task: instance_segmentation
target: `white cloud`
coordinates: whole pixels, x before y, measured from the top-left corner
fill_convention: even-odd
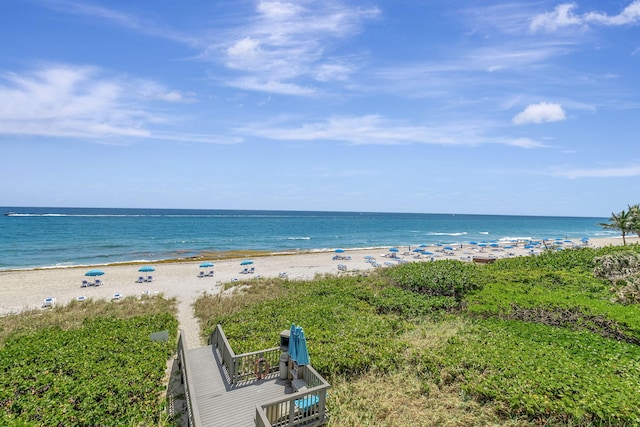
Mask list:
[[[540,29],[543,29],[549,31],[554,31],[561,27],[573,25],[582,25],[583,22],[581,18],[573,14],[572,12],[577,6],[574,2],[557,5],[553,12],[548,12],[538,15],[531,20],[530,29],[535,32]]]
[[[546,145],[539,142],[531,139],[529,138],[519,138],[512,141],[511,141],[510,145],[523,148],[537,148],[546,147]]]
[[[566,169],[558,168],[552,172],[553,175],[572,179],[583,178],[621,178],[636,177],[640,176],[640,165],[631,165],[633,166],[601,168],[585,169]]]
[[[259,78],[250,76],[227,81],[227,85],[233,87],[248,90],[277,94],[303,96],[315,95],[316,91],[314,88],[302,86],[295,84],[272,80],[260,80]]]
[[[273,126],[264,124],[238,129],[239,133],[270,139],[282,141],[337,141],[360,145],[392,145],[420,143],[424,144],[470,146],[475,146],[483,144],[498,144],[530,148],[542,147],[543,145],[531,140],[510,140],[502,138],[487,137],[483,135],[487,128],[487,123],[472,123],[465,121],[464,125],[459,122],[434,126],[408,125],[387,119],[380,115],[367,115],[363,116],[334,116],[322,121],[302,124],[296,127]]]
[[[526,107],[525,110],[516,115],[512,120],[514,124],[519,125],[529,123],[535,123],[552,122],[565,120],[566,116],[564,111],[561,106],[558,104],[542,102],[538,104],[532,104]]]
[[[345,80],[355,68],[344,58],[328,57],[333,41],[358,33],[364,21],[377,17],[380,12],[377,8],[359,8],[333,1],[306,0],[294,2],[278,1],[262,1],[258,2],[253,16],[247,26],[235,28],[234,33],[220,49],[208,49],[203,55],[219,60],[215,55],[222,50],[224,66],[245,75],[232,79],[231,85],[251,90],[266,90],[270,87],[277,88],[279,83],[284,87],[290,86],[301,87],[301,80],[324,82]],[[237,86],[237,82],[273,82],[268,84]],[[281,93],[309,95],[310,91],[276,91]]]
[[[585,26],[591,23],[612,26],[632,25],[640,22],[640,0],[635,0],[623,9],[623,11],[616,15],[611,15],[601,12],[589,12],[581,15],[573,13],[577,7],[577,3],[564,3],[559,5],[551,12],[547,12],[537,15],[531,20],[530,27],[531,31],[545,30],[551,32],[555,31],[563,27],[572,26]]]
[[[585,21],[599,23],[604,25],[617,26],[633,24],[640,22],[640,0],[635,0],[629,5],[618,15],[610,16],[601,12],[590,12],[585,15]]]
[[[84,138],[104,140],[125,137],[164,138],[153,133],[148,125],[168,120],[156,114],[148,103],[152,101],[190,102],[193,97],[169,90],[156,83],[142,80],[125,80],[113,77],[107,79],[100,70],[94,67],[62,65],[45,66],[28,73],[5,73],[0,76],[0,114],[0,134]]]

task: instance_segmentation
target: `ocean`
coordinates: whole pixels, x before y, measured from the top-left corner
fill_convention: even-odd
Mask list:
[[[242,210],[126,209],[96,208],[56,208],[0,207],[0,270],[62,267],[66,266],[99,265],[135,261],[152,261],[195,257],[203,253],[245,250],[269,253],[399,246],[467,243],[471,241],[506,241],[514,239],[574,239],[617,236],[618,232],[603,229],[598,223],[607,222],[607,218],[401,213],[276,211]]]

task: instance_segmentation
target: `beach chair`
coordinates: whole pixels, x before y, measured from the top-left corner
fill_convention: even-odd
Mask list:
[[[42,307],[45,308],[52,308],[56,303],[56,299],[53,297],[48,297],[44,299]]]
[[[248,274],[249,272],[248,268],[244,268],[241,272],[240,270],[240,274]]]
[[[140,276],[136,281],[136,283],[143,283],[145,281],[144,277]]]
[[[200,272],[197,277],[201,278],[206,276],[205,272],[204,271],[200,271]]]
[[[84,288],[90,286],[90,284],[87,280],[83,280],[82,283],[81,287]]]
[[[153,276],[147,276],[146,280],[144,281],[148,282],[152,282],[153,280]]]
[[[253,267],[251,267],[248,271],[248,273],[253,274],[255,272],[255,268]]]
[[[96,279],[95,282],[94,286],[95,284],[95,286],[99,286],[103,285],[103,283],[100,279]]]
[[[117,293],[113,295],[112,300],[121,300],[123,297],[124,296],[120,293]]]
[[[212,271],[214,270],[210,271],[205,275],[208,277],[213,277],[214,275],[214,271]]]

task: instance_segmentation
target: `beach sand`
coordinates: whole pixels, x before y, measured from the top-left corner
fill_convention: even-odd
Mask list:
[[[178,318],[181,328],[186,334],[189,347],[193,348],[201,346],[198,325],[192,313],[192,303],[204,293],[214,294],[220,292],[223,283],[250,280],[256,277],[270,278],[285,274],[290,280],[309,280],[320,274],[349,274],[371,270],[376,267],[364,257],[371,255],[382,268],[399,262],[389,257],[390,253],[386,247],[366,250],[347,250],[340,255],[349,256],[350,260],[334,260],[335,252],[314,252],[252,257],[254,273],[242,274],[241,259],[209,260],[215,264],[213,277],[198,277],[199,272],[212,270],[198,267],[203,260],[150,263],[156,270],[151,273],[138,273],[141,264],[128,264],[4,271],[0,271],[0,315],[18,313],[25,310],[42,308],[44,298],[54,297],[57,304],[65,304],[80,297],[111,300],[117,292],[124,297],[148,294],[162,294],[166,297],[176,297],[178,301]],[[425,248],[434,253],[434,259],[457,259],[470,260],[475,256],[507,257],[529,255],[531,250],[526,249],[521,242],[517,247],[499,250],[488,247],[481,249],[473,245],[453,246],[455,251],[444,251],[442,247],[431,247]],[[105,274],[99,277],[104,284],[98,287],[81,287],[82,281],[94,278],[84,276],[85,272],[93,268],[102,269]],[[408,247],[399,247],[398,258],[411,262],[431,261],[432,256],[417,257]],[[620,238],[590,239],[589,246],[618,245],[623,244]],[[153,275],[153,282],[135,283],[139,276]],[[638,243],[637,237],[629,237],[626,243]],[[338,269],[339,264],[346,266],[346,272]],[[578,246],[580,241],[572,244]]]

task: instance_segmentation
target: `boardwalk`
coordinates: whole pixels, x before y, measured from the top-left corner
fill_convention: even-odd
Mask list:
[[[187,350],[187,362],[196,374],[191,385],[193,394],[198,408],[202,427],[222,426],[227,427],[247,427],[254,426],[254,418],[257,404],[275,399],[281,398],[292,392],[289,380],[280,380],[278,374],[273,374],[266,380],[252,380],[231,386],[227,378],[218,353],[212,346]]]

